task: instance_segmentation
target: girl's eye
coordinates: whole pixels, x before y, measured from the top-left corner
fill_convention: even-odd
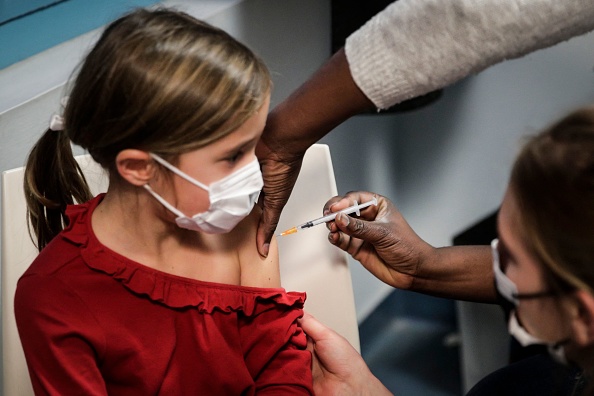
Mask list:
[[[242,156],[243,154],[242,152],[238,152],[234,154],[231,157],[227,158],[227,161],[233,163],[237,162]]]

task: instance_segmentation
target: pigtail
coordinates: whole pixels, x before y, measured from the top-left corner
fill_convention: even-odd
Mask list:
[[[27,215],[30,225],[29,231],[33,240],[37,240],[36,246],[40,252],[68,223],[65,213],[67,205],[86,202],[92,198],[89,187],[80,167],[73,156],[70,142],[64,131],[56,131],[48,129],[35,145],[28,156],[25,172],[24,183],[24,188],[27,205]]]

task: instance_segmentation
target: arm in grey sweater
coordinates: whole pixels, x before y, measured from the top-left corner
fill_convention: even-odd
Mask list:
[[[377,108],[387,108],[401,101],[418,96],[448,85],[470,74],[475,73],[504,60],[519,57],[536,50],[547,47],[594,29],[594,1],[590,0],[420,0],[400,0],[393,3],[348,38],[345,47],[346,55],[354,81]]]

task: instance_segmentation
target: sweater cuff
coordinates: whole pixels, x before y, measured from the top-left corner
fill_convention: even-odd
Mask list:
[[[393,72],[387,73],[385,69],[386,65],[385,50],[378,53],[379,46],[375,45],[368,45],[366,35],[351,35],[347,40],[345,44],[345,53],[352,77],[355,83],[373,104],[379,110],[387,109],[393,105],[412,97],[410,93],[410,84],[404,83],[403,76]],[[389,84],[382,84],[381,81],[389,81]],[[378,65],[384,65],[379,68]]]
[[[345,53],[354,82],[375,106],[379,109],[387,109],[395,104],[419,95],[416,91],[420,87],[415,87],[411,82],[406,80],[404,73],[399,72],[395,59],[401,56],[406,56],[405,52],[395,47],[393,32],[397,28],[390,26],[395,21],[388,21],[394,13],[395,2],[369,21],[362,27],[347,38],[345,45]]]

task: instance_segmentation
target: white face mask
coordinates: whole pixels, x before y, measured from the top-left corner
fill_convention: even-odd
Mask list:
[[[496,239],[491,242],[493,261],[493,268],[496,287],[499,293],[504,299],[510,307],[517,307],[521,298],[535,298],[551,296],[551,292],[547,292],[528,294],[519,294],[516,286],[511,279],[507,277],[505,273],[501,268],[499,258],[498,245],[499,241]],[[563,345],[568,342],[568,338],[555,343],[550,343],[539,339],[530,334],[518,321],[515,309],[511,309],[510,316],[508,322],[508,332],[524,347],[531,345],[546,345],[551,357],[556,361],[563,364],[568,364],[565,355],[565,350]]]
[[[193,184],[209,192],[210,207],[207,211],[188,217],[153,191],[148,184],[144,185],[145,189],[170,211],[177,215],[176,223],[181,228],[213,234],[225,233],[231,230],[252,211],[263,185],[263,179],[257,159],[227,176],[207,186],[183,172],[158,156],[151,153],[152,158],[171,171]]]
[[[559,363],[566,365],[568,364],[565,354],[564,344],[568,341],[566,339],[556,343],[549,343],[531,335],[519,322],[517,319],[516,312],[512,310],[508,322],[508,332],[524,347],[532,345],[546,345],[549,354],[553,359]]]

